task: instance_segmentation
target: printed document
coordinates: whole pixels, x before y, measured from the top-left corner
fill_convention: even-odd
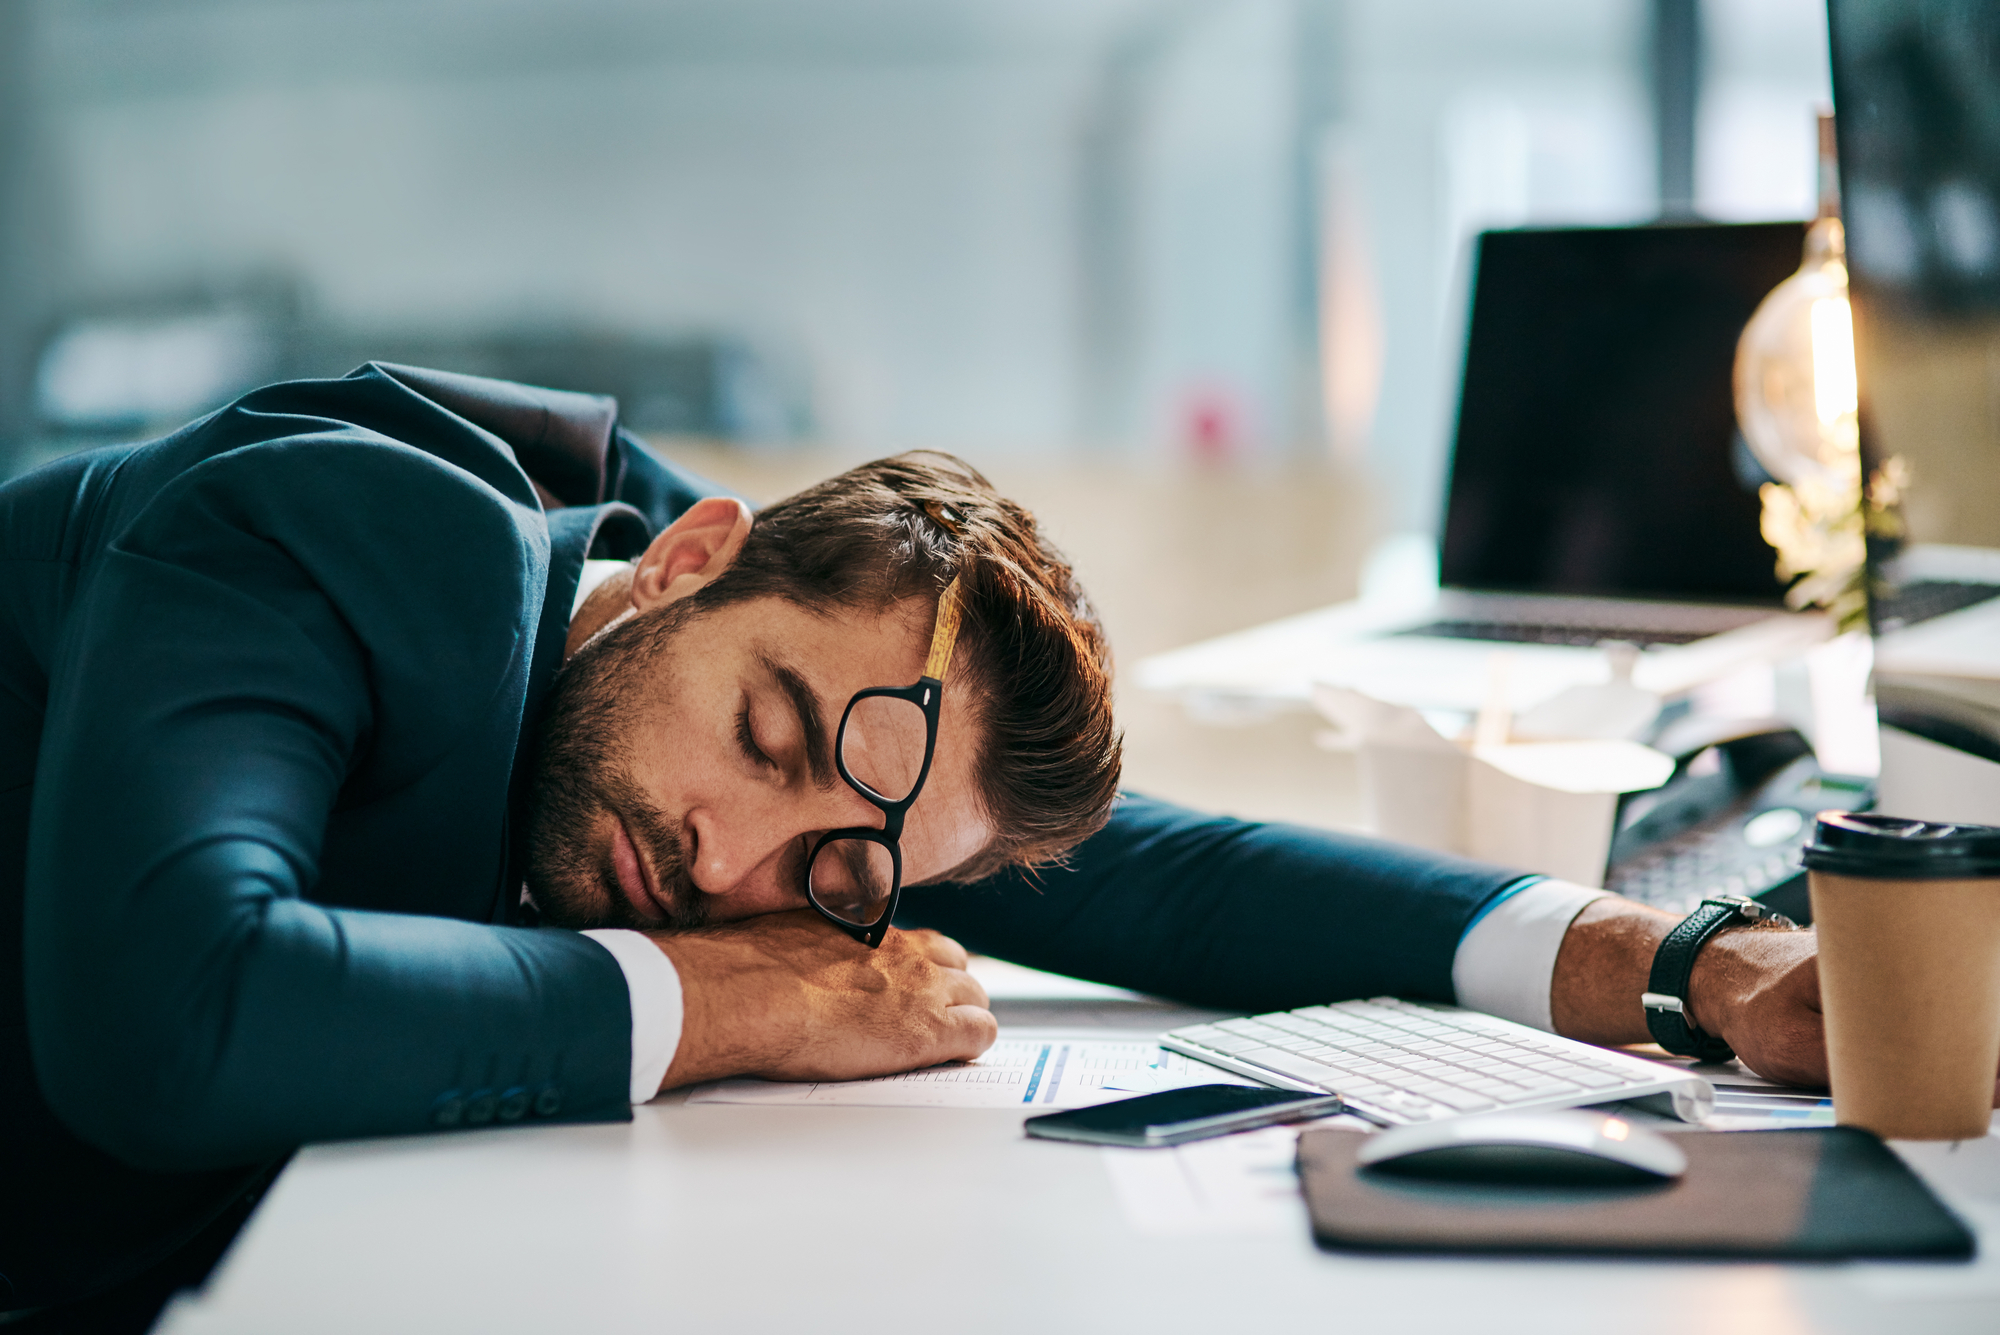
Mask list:
[[[689,1104],[728,1103],[840,1106],[1063,1109],[1087,1106],[1137,1094],[1208,1083],[1251,1085],[1257,1083],[1162,1048],[1148,1036],[1011,1029],[978,1059],[880,1078],[844,1082],[798,1083],[737,1079],[700,1086],[688,1097]]]

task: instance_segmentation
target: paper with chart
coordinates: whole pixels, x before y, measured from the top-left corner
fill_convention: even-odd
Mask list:
[[[1006,1032],[981,1058],[882,1078],[843,1082],[805,1083],[729,1080],[700,1087],[691,1093],[687,1102],[783,1105],[1052,1109],[1081,1107],[1142,1093],[1206,1083],[1252,1084],[1256,1083],[1159,1047],[1151,1037],[1016,1030]]]

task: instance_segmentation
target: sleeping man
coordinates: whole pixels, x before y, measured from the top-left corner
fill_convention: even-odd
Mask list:
[[[1360,838],[1211,817],[1120,792],[1108,646],[1070,569],[1024,510],[947,456],[910,455],[858,468],[758,513],[664,464],[618,428],[610,401],[373,364],[343,379],[269,386],[161,441],[72,456],[0,487],[0,784],[4,1157],[9,1207],[0,1226],[0,1308],[60,1304],[172,1259],[302,1142],[520,1122],[616,1119],[663,1088],[721,1076],[858,1077],[976,1056],[996,1033],[964,948],[1194,1002],[1256,1011],[1386,992],[1460,1002],[1595,1042],[1643,1042],[1646,972],[1672,918],[1595,891]],[[1715,937],[1696,960],[1688,1017],[1770,1076],[1812,1081],[1825,1071],[1811,933],[1741,929]]]

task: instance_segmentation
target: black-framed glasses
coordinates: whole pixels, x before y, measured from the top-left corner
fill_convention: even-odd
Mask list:
[[[848,703],[836,736],[835,761],[844,781],[884,815],[880,828],[852,827],[827,831],[814,845],[806,873],[806,899],[820,915],[872,949],[880,945],[892,921],[902,884],[900,837],[907,813],[927,779],[935,752],[944,679],[949,668],[960,624],[959,579],[955,577],[942,592],[923,676],[912,686],[867,688],[856,693]]]

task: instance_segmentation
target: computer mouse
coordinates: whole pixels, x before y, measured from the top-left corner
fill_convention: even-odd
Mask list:
[[[1390,1129],[1369,1137],[1356,1156],[1363,1167],[1396,1175],[1447,1181],[1557,1186],[1658,1184],[1679,1178],[1687,1168],[1687,1156],[1670,1138],[1616,1116],[1580,1111],[1546,1111],[1459,1118]]]

